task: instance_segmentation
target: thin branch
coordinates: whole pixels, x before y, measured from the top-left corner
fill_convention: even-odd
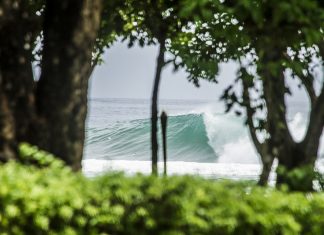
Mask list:
[[[308,128],[304,139],[301,143],[304,148],[306,148],[306,152],[309,153],[310,157],[317,157],[311,155],[316,155],[319,145],[319,140],[322,134],[324,126],[324,83],[322,86],[321,92],[313,106],[310,115]],[[324,82],[324,77],[323,80]]]
[[[307,152],[316,152],[319,145],[319,141],[320,137],[322,134],[324,126],[324,75],[322,78],[322,86],[320,94],[316,100],[312,108],[310,115],[308,128],[305,136],[304,139],[301,144],[306,148]],[[320,52],[320,56],[322,57],[322,61],[324,61],[324,42],[318,45]],[[322,65],[322,68],[324,68],[324,65]]]
[[[96,56],[96,57],[93,61],[90,68],[89,73],[88,79],[89,77],[90,79],[90,77],[93,73],[95,68],[98,64],[100,59],[100,55]]]
[[[247,115],[247,122],[249,129],[250,134],[253,142],[258,152],[261,156],[262,157],[264,150],[264,146],[258,139],[256,133],[256,129],[253,123],[253,119],[254,111],[251,106],[250,96],[249,93],[248,89],[249,89],[247,82],[245,79],[242,79],[243,89],[243,103],[246,109]]]
[[[176,60],[174,59],[170,59],[164,62],[164,64],[165,66],[169,64],[174,62]]]
[[[310,99],[311,104],[312,108],[317,99],[316,93],[313,84],[313,80],[314,80],[312,75],[308,72],[309,73],[305,76],[301,76],[300,79],[302,82]]]

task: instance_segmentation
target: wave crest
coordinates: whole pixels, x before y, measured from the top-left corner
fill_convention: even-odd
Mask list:
[[[170,116],[168,120],[167,140],[168,148],[168,160],[173,161],[200,162],[239,163],[259,163],[256,151],[250,140],[247,129],[243,124],[243,119],[233,115],[217,114],[213,114],[209,112],[193,113],[174,116]],[[150,160],[150,119],[141,119],[124,122],[119,122],[109,125],[105,128],[90,128],[87,130],[86,153],[87,158],[113,160]],[[303,131],[304,125],[300,123],[301,115],[297,113],[294,118],[289,124],[299,138]],[[319,154],[323,156],[323,149],[324,145],[323,143]],[[161,133],[158,132],[159,140],[161,147]],[[162,156],[160,147],[160,157],[160,161]]]

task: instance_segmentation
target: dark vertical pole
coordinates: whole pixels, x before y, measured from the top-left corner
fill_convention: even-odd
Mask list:
[[[166,137],[167,121],[167,117],[168,119],[166,112],[163,111],[160,118],[161,122],[162,130],[162,134],[163,148],[163,152],[164,168],[164,176],[168,175],[167,174],[167,146]]]

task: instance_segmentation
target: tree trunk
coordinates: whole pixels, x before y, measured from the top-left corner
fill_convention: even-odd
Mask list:
[[[264,143],[260,142],[257,136],[257,129],[254,124],[253,119],[254,113],[255,115],[255,110],[253,109],[250,97],[249,91],[250,87],[254,86],[253,82],[249,81],[249,78],[245,76],[242,76],[242,93],[243,103],[242,103],[246,110],[247,119],[246,120],[246,124],[247,124],[251,139],[261,159],[262,165],[262,171],[259,178],[258,185],[263,186],[267,186],[269,177],[274,159],[274,157],[269,151],[267,139]],[[247,73],[246,68],[241,65],[241,73],[243,74]]]
[[[31,52],[24,49],[23,46],[23,40],[18,42],[14,43],[7,47],[10,50],[4,50],[1,56],[5,61],[0,62],[1,66],[3,95],[7,97],[9,108],[12,112],[16,138],[18,142],[24,141],[28,139],[29,131],[28,131],[34,116],[34,84],[31,60]],[[6,37],[13,38],[18,36],[14,34]]]
[[[259,178],[258,185],[263,186],[267,186],[272,167],[274,161],[274,157],[272,155],[268,154],[267,153],[264,157],[263,155],[261,156],[262,160],[262,171]]]
[[[15,138],[15,132],[14,119],[11,111],[9,105],[9,101],[7,100],[7,96],[5,96],[3,91],[1,89],[1,85],[0,88],[0,160],[1,162],[5,162],[11,159],[15,159],[16,158],[17,148],[17,144]],[[1,73],[0,75],[0,81],[1,79]]]
[[[151,113],[151,139],[152,161],[152,174],[157,175],[158,173],[157,162],[158,164],[158,138],[157,134],[158,128],[158,103],[157,105],[159,87],[161,76],[162,70],[164,66],[165,61],[164,57],[165,51],[165,44],[164,39],[160,41],[159,53],[157,58],[157,62],[155,76],[153,90],[152,94]]]
[[[280,186],[284,184],[288,186],[290,191],[302,191],[306,192],[309,191],[313,191],[313,182],[315,175],[314,169],[315,165],[315,161],[308,161],[308,154],[305,150],[300,148],[301,144],[296,144],[293,149],[286,149],[287,152],[283,151],[283,152],[279,154],[278,160],[277,181],[277,186]],[[285,167],[281,170],[280,167]]]
[[[14,5],[11,1],[3,0],[0,5],[2,12],[0,27],[0,93],[1,98],[0,113],[1,119],[0,130],[1,134],[0,149],[0,153],[2,156],[2,160],[15,158],[18,143],[26,140],[29,132],[28,130],[34,114],[34,82],[31,63],[32,59],[32,45],[39,30],[35,17],[30,15],[28,1],[16,1]]]
[[[295,142],[292,137],[289,130],[286,118],[286,107],[284,98],[285,96],[285,80],[283,68],[279,72],[272,71],[268,65],[280,60],[280,54],[278,54],[279,48],[278,50],[274,50],[265,57],[262,62],[264,66],[261,70],[261,75],[263,79],[264,95],[267,107],[267,130],[270,136],[269,140],[267,142],[267,147],[270,151],[269,152],[273,157],[278,159],[277,178],[277,185],[278,187],[285,183],[288,186],[290,190],[305,191],[312,190],[312,182],[314,174],[314,165],[315,161],[311,160],[308,160],[309,153],[303,148],[301,144]],[[302,175],[295,172],[299,170],[303,171]],[[307,166],[307,172],[303,169]],[[266,175],[266,169],[264,173]]]
[[[87,111],[87,99],[88,81],[91,64],[92,51],[94,44],[100,19],[101,0],[73,0],[57,1],[47,0],[46,2],[43,31],[44,33],[44,42],[42,64],[42,73],[38,84],[36,98],[39,121],[34,128],[37,133],[34,137],[33,142],[42,148],[54,154],[63,160],[75,170],[80,169],[83,152],[85,127],[85,122]]]

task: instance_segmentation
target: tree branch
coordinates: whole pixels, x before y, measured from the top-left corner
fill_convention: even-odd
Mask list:
[[[170,59],[164,62],[164,66],[165,66],[175,61],[173,60],[175,59]]]
[[[266,186],[268,183],[269,176],[270,174],[274,159],[273,155],[266,150],[268,150],[267,146],[268,142],[262,143],[260,142],[257,137],[256,132],[256,128],[254,127],[253,120],[254,111],[252,107],[251,106],[251,102],[249,92],[248,80],[247,82],[243,77],[242,81],[243,87],[243,105],[245,106],[247,114],[247,122],[251,138],[260,156],[262,163],[262,169],[258,183],[258,184],[262,186]]]
[[[315,103],[314,104],[310,113],[309,122],[308,128],[305,136],[303,141],[301,143],[304,148],[306,148],[306,152],[308,153],[309,157],[316,158],[319,145],[319,141],[321,136],[323,132],[324,124],[324,75],[322,78],[322,86],[320,94],[316,99]],[[322,58],[323,63],[324,63],[324,47],[324,43],[320,43],[318,46],[320,51],[320,55]],[[322,63],[322,68],[324,68],[324,64],[323,65]]]
[[[90,78],[93,73],[95,68],[98,64],[99,60],[99,56],[97,56],[93,61],[89,70],[89,73],[88,78]]]
[[[264,152],[264,148],[263,144],[261,144],[257,137],[256,132],[256,128],[254,127],[253,120],[254,111],[251,106],[250,96],[249,93],[249,88],[246,79],[242,79],[243,89],[243,104],[246,109],[247,117],[247,122],[249,129],[250,134],[253,142],[259,154],[262,156]]]
[[[303,84],[310,99],[311,104],[312,108],[317,99],[317,98],[313,84],[313,76],[309,73],[305,76],[301,76],[300,79]]]
[[[260,71],[263,78],[263,91],[267,109],[267,130],[271,137],[269,141],[270,141],[273,148],[277,148],[283,144],[283,142],[286,144],[293,144],[294,142],[289,129],[286,117],[286,106],[284,96],[285,98],[285,82],[284,69],[282,66],[276,75],[271,74],[271,69],[267,66]],[[266,65],[274,61],[280,60],[280,55],[276,51],[272,57],[268,55],[268,57],[263,59],[262,63]]]
[[[316,157],[319,144],[320,136],[322,135],[324,124],[324,86],[322,86],[321,92],[316,101],[311,111],[310,115],[308,128],[304,139],[301,144],[306,148],[306,152],[309,153],[310,157]]]

